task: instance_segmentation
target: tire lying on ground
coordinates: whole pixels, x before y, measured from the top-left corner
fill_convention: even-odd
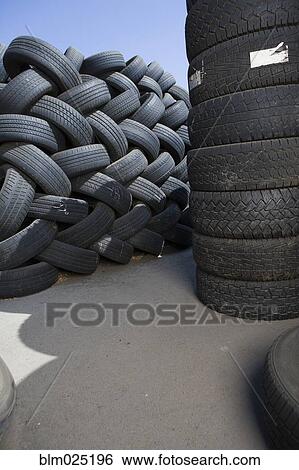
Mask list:
[[[299,123],[298,114],[296,110],[299,104],[299,84],[280,87],[273,86],[265,88],[245,91],[209,100],[199,104],[190,111],[189,118],[189,131],[191,143],[194,148],[213,146],[249,141],[295,137],[299,136]]]
[[[271,442],[273,447],[277,449],[299,449],[299,371],[298,367],[299,349],[299,328],[294,328],[282,334],[274,343],[268,353],[264,371],[263,389],[266,409],[265,414],[265,419]]]
[[[199,300],[213,310],[220,313],[246,319],[271,321],[289,319],[298,317],[299,301],[297,293],[299,288],[299,279],[294,279],[278,281],[268,281],[264,282],[227,279],[209,274],[197,267],[197,293]]]
[[[214,275],[229,279],[264,281],[291,279],[299,277],[299,268],[298,264],[299,250],[299,237],[272,239],[265,240],[261,239],[254,240],[232,239],[216,238],[198,234],[194,231],[193,238],[193,251],[195,262],[199,265],[202,270]]]
[[[298,187],[289,188],[251,191],[219,192],[206,192],[192,191],[190,199],[190,206],[192,218],[195,230],[200,233],[219,238],[280,238],[296,236],[299,230],[298,205]]]
[[[14,408],[16,400],[16,389],[14,381],[12,375],[4,362],[0,357],[0,441],[9,424],[9,420]]]

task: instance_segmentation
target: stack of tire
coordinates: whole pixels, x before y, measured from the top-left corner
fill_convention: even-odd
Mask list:
[[[189,0],[186,27],[187,52],[190,64],[189,73],[189,88],[192,107],[189,119],[189,132],[192,149],[188,155],[188,170],[191,189],[190,207],[194,230],[194,255],[197,266],[197,287],[199,299],[219,312],[241,317],[270,320],[291,318],[299,315],[298,277],[299,147],[299,0]]]
[[[129,263],[135,249],[158,256],[162,252],[165,240],[190,247],[192,231],[190,227],[188,210],[190,189],[187,183],[187,161],[186,152],[189,148],[188,130],[186,124],[190,106],[188,93],[176,84],[175,78],[156,62],[147,65],[139,55],[126,62],[121,53],[115,51],[101,52],[85,59],[81,52],[71,47],[64,53],[39,38],[25,36],[14,39],[8,48],[0,47],[0,234],[0,297],[27,295],[48,287],[56,281],[59,269],[87,275],[95,271],[101,256],[119,263]]]

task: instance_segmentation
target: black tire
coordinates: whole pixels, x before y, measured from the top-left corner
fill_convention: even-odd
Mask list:
[[[190,205],[192,218],[195,230],[200,233],[219,238],[243,238],[247,239],[258,238],[282,238],[295,236],[299,233],[298,220],[298,187],[281,189],[233,192],[191,192]]]
[[[32,259],[44,250],[54,240],[57,230],[56,224],[43,220],[37,219],[28,226],[16,234],[0,243],[0,271],[11,269],[19,266]]]
[[[93,140],[93,131],[90,125],[82,115],[72,107],[66,103],[56,98],[49,96],[44,96],[30,109],[30,114],[38,118],[44,119],[54,125],[67,135],[71,142],[75,146],[81,146],[91,144]]]
[[[53,154],[52,158],[62,169],[69,178],[72,178],[95,171],[101,170],[110,164],[110,159],[106,148],[100,144],[92,144],[92,145],[77,147]]]
[[[190,96],[193,107],[201,102],[217,97],[241,91],[272,86],[294,84],[299,83],[299,58],[298,35],[298,25],[286,28],[277,28],[271,31],[264,30],[248,35],[236,38],[218,45],[200,54],[191,62],[189,70],[189,80]],[[257,62],[258,56],[257,51],[269,49],[273,50],[283,43],[277,53],[272,52],[273,64],[262,66]],[[280,54],[282,62],[278,63],[276,58]]]
[[[190,140],[193,148],[227,144],[250,141],[288,137],[297,137],[299,133],[299,119],[296,109],[299,105],[299,85],[288,85],[279,87],[271,87],[240,92],[204,102],[194,107],[189,113],[189,128]]]
[[[296,0],[274,0],[270,2],[263,0],[234,0],[227,4],[226,0],[218,0],[216,4],[207,0],[197,0],[193,5],[186,20],[186,32],[187,54],[189,62],[197,55],[215,45],[236,37],[246,35],[252,32],[266,30],[270,33],[276,27],[295,25],[299,24],[299,8]]]
[[[137,56],[132,57],[129,61],[126,62],[126,65],[124,69],[122,69],[121,73],[129,78],[135,83],[137,84],[142,78],[145,74],[147,70],[147,66],[142,57],[137,55]]]
[[[161,101],[163,98],[163,93],[159,84],[154,80],[151,77],[145,76],[138,82],[138,87],[142,94],[147,93],[154,92],[159,98]]]
[[[170,175],[172,170],[175,168],[175,163],[171,155],[167,152],[162,152],[157,159],[145,168],[141,176],[146,179],[159,186],[165,182]]]
[[[160,120],[161,123],[170,128],[176,130],[187,120],[189,114],[189,110],[184,101],[180,100],[175,103],[167,108],[164,113],[164,114]]]
[[[99,260],[97,254],[92,250],[82,248],[55,240],[36,258],[40,261],[46,262],[56,267],[66,271],[83,274],[92,274],[97,268]]]
[[[143,229],[135,235],[129,239],[129,243],[136,249],[143,252],[151,254],[155,256],[161,256],[163,251],[164,245],[164,239],[161,235],[157,233],[147,229]]]
[[[84,60],[84,56],[80,51],[75,48],[71,46],[69,47],[68,47],[64,54],[72,63],[75,68],[79,71],[81,67]]]
[[[98,172],[95,172],[77,177],[72,180],[72,186],[74,191],[80,194],[84,194],[107,204],[119,214],[123,215],[127,213],[131,207],[132,199],[130,192],[122,185],[108,176]]]
[[[158,62],[154,61],[148,65],[145,75],[151,78],[156,81],[158,81],[162,76],[164,72],[163,68],[161,66]]]
[[[177,245],[182,246],[187,248],[192,246],[192,230],[193,229],[188,226],[177,223],[172,229],[168,231],[163,233],[163,235],[167,241]]]
[[[75,224],[88,216],[88,203],[84,200],[54,196],[46,196],[42,194],[36,194],[35,198],[31,204],[28,214],[28,217],[35,218],[39,218],[47,220],[69,224]]]
[[[0,160],[10,164],[22,171],[41,188],[47,194],[64,196],[68,197],[71,192],[71,183],[65,173],[55,161],[36,146],[27,144],[10,143],[12,144],[4,144],[0,145]]]
[[[76,224],[71,226],[64,230],[59,232],[56,238],[59,241],[84,248],[89,248],[92,244],[96,242],[107,233],[108,233],[115,219],[115,213],[110,207],[103,203],[98,202],[90,214],[82,220]]]
[[[188,150],[191,146],[189,135],[189,133],[188,126],[184,124],[185,125],[180,126],[178,130],[176,131],[180,137],[181,137],[185,144],[186,150]]]
[[[171,94],[167,93],[165,93],[163,97],[162,101],[165,107],[165,109],[169,108],[171,106],[176,103],[176,101]]]
[[[232,316],[253,320],[263,320],[270,321],[297,318],[299,315],[298,295],[299,281],[298,279],[262,282],[226,279],[209,274],[202,271],[197,267],[197,295],[202,303],[215,311]]]
[[[298,372],[299,342],[299,327],[287,331],[277,338],[268,353],[264,369],[263,388],[263,396],[266,408],[265,415],[265,419],[272,445],[271,447],[275,449],[289,449],[298,450],[299,448],[299,376]]]
[[[127,188],[132,195],[136,200],[139,200],[148,205],[152,208],[154,212],[159,212],[163,210],[165,206],[166,201],[166,197],[164,192],[157,186],[149,181],[139,176],[136,180],[131,183]]]
[[[108,116],[100,111],[96,111],[87,117],[87,120],[90,124],[94,131],[95,135],[99,141],[105,145],[109,153],[111,160],[115,161],[127,154],[128,148],[128,142],[126,137],[124,133],[120,127]]]
[[[125,185],[136,178],[143,173],[143,172],[147,167],[148,163],[146,157],[139,149],[134,149],[123,157],[105,168],[105,169],[101,172],[117,181],[123,185]]]
[[[139,109],[140,103],[138,95],[133,91],[127,90],[114,98],[101,108],[101,111],[106,114],[116,122],[118,123],[122,121],[128,117],[133,113]]]
[[[176,163],[180,162],[184,156],[185,149],[185,145],[182,139],[176,132],[162,124],[158,123],[154,128],[153,131],[158,138],[160,142],[161,148],[169,152],[174,159]]]
[[[5,45],[0,43],[0,84],[4,83],[7,81],[8,75],[5,69],[3,62],[3,57],[6,50],[6,46]]]
[[[193,238],[193,251],[195,262],[199,265],[201,270],[228,279],[235,279],[251,281],[269,281],[291,279],[299,277],[299,267],[297,262],[299,254],[299,237],[262,240],[264,239],[252,240],[236,240],[210,237],[198,234],[194,231]]]
[[[148,230],[162,234],[167,231],[168,231],[174,227],[180,219],[182,213],[180,207],[174,202],[170,201],[164,210],[152,217],[147,226]]]
[[[21,73],[10,81],[0,93],[0,114],[26,114],[30,109],[43,95],[51,93],[53,89],[53,85],[48,81],[46,77],[37,71],[30,69]]]
[[[167,198],[177,203],[180,207],[182,211],[186,209],[189,204],[189,200],[190,188],[184,183],[176,178],[170,176],[164,183],[161,187],[161,190],[166,194]]]
[[[132,120],[138,122],[151,129],[155,126],[162,117],[165,111],[165,107],[163,103],[159,97],[154,93],[147,93],[140,98],[140,108],[129,118]]]
[[[121,123],[120,127],[125,135],[130,145],[134,147],[139,147],[146,155],[150,161],[154,160],[158,157],[160,148],[160,143],[158,138],[154,132],[149,129],[145,126],[137,122],[133,121],[129,119],[127,119]]]
[[[172,74],[168,72],[164,72],[163,74],[158,81],[163,93],[166,93],[170,88],[176,84],[176,81]]]
[[[185,183],[187,183],[189,179],[188,177],[188,173],[187,156],[179,163],[179,164],[175,166],[171,173],[171,176],[180,180]]]
[[[139,232],[144,228],[145,228],[151,218],[151,211],[147,205],[143,204],[136,204],[130,212],[115,220],[115,221],[109,234],[113,237],[125,241],[132,237]]]
[[[106,51],[91,56],[86,58],[83,63],[80,72],[84,74],[88,74],[93,75],[100,78],[107,73],[111,73],[122,70],[126,66],[123,56],[120,52],[116,51]]]
[[[0,298],[7,298],[20,297],[34,294],[50,287],[58,280],[59,273],[57,269],[46,263],[40,263],[15,269],[0,272]]]
[[[191,104],[190,102],[189,95],[188,91],[181,87],[177,85],[173,85],[168,91],[168,93],[172,95],[175,100],[183,100],[188,108],[189,109],[191,108]]]
[[[111,98],[109,90],[105,82],[92,76],[92,79],[81,84],[71,89],[66,91],[58,96],[59,99],[64,102],[71,106],[83,115],[89,114],[105,105]]]
[[[126,242],[117,239],[110,236],[105,236],[98,242],[92,245],[91,248],[93,250],[97,253],[106,258],[120,264],[128,264],[132,258],[134,253],[134,250],[132,245]]]
[[[298,159],[299,149],[299,139],[294,137],[289,139],[278,139],[211,147],[193,150],[188,153],[188,166],[190,185],[193,190],[206,191],[224,191],[281,188],[295,186],[299,186],[299,163]]]
[[[51,154],[64,149],[66,145],[65,137],[60,131],[46,121],[35,117],[15,114],[8,114],[6,115],[0,115],[0,142],[21,142],[30,143],[39,147],[41,147]]]
[[[135,83],[131,81],[128,77],[119,72],[115,72],[107,76],[105,76],[105,80],[110,89],[112,94],[122,93],[128,90],[130,90],[134,92],[140,97],[140,93]]]
[[[0,240],[4,240],[12,236],[19,230],[27,215],[35,194],[35,184],[27,177],[18,170],[12,167],[2,166],[0,169],[0,182],[4,176],[4,181],[0,193]]]
[[[44,73],[59,86],[62,91],[73,87],[81,83],[81,79],[79,74],[72,62],[57,49],[51,45],[44,41],[35,37],[21,36],[13,40],[8,47],[4,55],[3,60],[6,69],[10,77],[14,77],[30,66],[35,67]]]

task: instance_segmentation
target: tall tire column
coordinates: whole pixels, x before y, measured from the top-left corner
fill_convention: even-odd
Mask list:
[[[199,300],[219,312],[239,317],[262,320],[280,320],[299,316],[298,250],[299,180],[299,5],[297,0],[198,0],[188,0],[187,5],[186,40],[189,63],[189,85],[192,108],[189,115],[189,132],[192,149],[188,154],[188,173],[192,192],[190,206],[194,231],[193,236],[194,257],[197,264],[197,289]]]

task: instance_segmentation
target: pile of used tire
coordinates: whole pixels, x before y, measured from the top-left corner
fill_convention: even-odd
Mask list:
[[[192,107],[189,120],[189,132],[192,149],[188,155],[188,168],[191,190],[190,207],[194,228],[194,255],[197,266],[197,287],[199,299],[219,312],[254,319],[284,319],[299,316],[298,277],[298,246],[299,122],[298,117],[299,95],[299,0],[200,0],[189,0],[186,27],[187,52],[190,64],[189,75],[189,88]]]
[[[190,246],[192,231],[189,225],[188,209],[190,188],[188,184],[186,154],[189,147],[188,130],[186,124],[190,106],[188,93],[176,84],[175,78],[155,61],[147,65],[139,55],[126,62],[122,54],[116,51],[102,52],[86,58],[76,49],[70,48],[63,54],[53,46],[37,38],[24,36],[14,39],[7,48],[0,46],[0,297],[27,295],[49,287],[58,279],[58,269],[78,273],[89,274],[95,271],[101,256],[119,263],[129,263],[135,249],[155,255],[161,254],[165,240],[184,246]]]

